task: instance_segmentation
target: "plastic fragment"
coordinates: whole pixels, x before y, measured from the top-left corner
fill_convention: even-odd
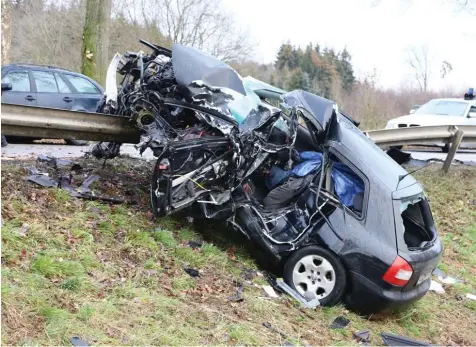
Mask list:
[[[371,343],[370,342],[370,331],[368,330],[360,330],[362,331],[354,332],[353,333],[353,339],[355,339],[358,343],[365,344]]]
[[[265,292],[268,296],[268,297],[273,298],[279,298],[279,297],[272,287],[268,285],[262,285],[262,287]]]
[[[242,296],[243,290],[244,292],[244,287],[242,283],[237,283],[237,289],[235,293],[233,295],[229,297],[229,301],[236,302],[241,302],[245,299]]]
[[[89,346],[88,342],[86,340],[82,339],[79,337],[72,337],[71,340],[72,345],[80,347]]]
[[[476,302],[476,295],[468,293],[466,294],[466,298],[473,300],[475,300]]]
[[[342,316],[337,316],[331,324],[330,327],[332,329],[341,329],[346,327],[350,322],[351,321],[347,318]]]
[[[189,275],[192,277],[197,278],[197,277],[201,277],[199,271],[195,269],[191,268],[184,268],[184,271]]]
[[[34,174],[36,175],[32,175],[28,176],[27,180],[31,182],[36,183],[44,187],[58,187],[58,182],[53,179],[52,178],[42,174]]]
[[[187,241],[186,244],[189,247],[193,249],[201,248],[203,246],[203,242],[201,241],[197,241],[189,240],[191,241]]]
[[[303,305],[304,307],[313,309],[321,304],[317,298],[310,301],[306,301],[305,298],[298,293],[283,281],[284,280],[280,278],[276,280],[276,282],[280,289],[281,289],[292,297]]]
[[[447,276],[443,271],[438,268],[435,268],[432,273],[433,275],[438,276],[445,277]]]
[[[386,346],[431,346],[431,345],[421,341],[419,341],[402,336],[396,335],[389,333],[381,333],[382,341],[383,339],[383,344]]]
[[[461,283],[462,281],[452,277],[446,277],[438,276],[438,279],[441,283],[446,284],[452,284]]]
[[[446,293],[444,289],[441,284],[433,280],[432,279],[431,284],[429,290],[432,291],[433,291],[439,294],[444,294]]]

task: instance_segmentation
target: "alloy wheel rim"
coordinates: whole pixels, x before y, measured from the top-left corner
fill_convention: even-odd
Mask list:
[[[318,299],[322,299],[328,296],[334,290],[336,279],[335,270],[331,263],[326,259],[317,255],[307,255],[299,260],[294,267],[293,272],[293,284],[297,291],[308,300]]]

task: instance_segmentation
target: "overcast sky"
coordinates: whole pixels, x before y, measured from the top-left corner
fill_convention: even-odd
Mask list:
[[[357,76],[361,77],[376,68],[379,84],[385,87],[398,87],[412,79],[411,71],[406,62],[408,47],[412,45],[428,45],[433,64],[429,87],[433,89],[439,89],[449,85],[458,89],[476,86],[476,13],[472,16],[466,12],[458,11],[448,3],[455,0],[224,0],[226,8],[233,13],[238,23],[248,29],[251,39],[258,43],[253,59],[262,62],[273,62],[280,45],[289,40],[294,44],[304,48],[310,41],[340,50],[346,46],[351,54]],[[443,60],[450,61],[454,70],[443,81],[440,77],[440,68]]]

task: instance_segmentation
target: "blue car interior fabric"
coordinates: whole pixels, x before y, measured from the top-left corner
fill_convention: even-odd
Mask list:
[[[354,199],[356,195],[363,193],[364,189],[364,184],[361,178],[354,173],[347,165],[337,162],[333,162],[331,174],[334,181],[335,192],[340,201],[347,207],[352,208],[354,204]],[[284,170],[276,166],[272,167],[266,181],[267,189],[273,189],[290,177],[304,177],[317,170],[322,166],[322,153],[309,151],[299,153],[299,157],[303,161],[291,170]]]

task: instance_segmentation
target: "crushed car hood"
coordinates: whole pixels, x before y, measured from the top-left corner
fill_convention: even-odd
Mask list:
[[[241,76],[233,69],[230,66],[207,53],[200,51],[194,48],[178,44],[172,45],[172,59],[176,80],[179,85],[187,86],[194,81],[202,81],[209,86],[220,87],[224,87],[235,91],[245,96],[246,93]]]

